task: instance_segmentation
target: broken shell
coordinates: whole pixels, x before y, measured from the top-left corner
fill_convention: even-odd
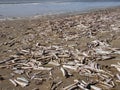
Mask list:
[[[68,71],[62,67],[59,69],[61,70],[64,77],[68,78],[69,76]]]
[[[53,84],[51,90],[55,90],[62,82],[63,81],[60,81],[54,85]]]
[[[15,79],[14,80],[15,82],[22,87],[24,87],[28,85],[28,82],[22,82]]]
[[[76,71],[78,67],[76,66],[64,65],[62,66],[65,68],[66,68]]]
[[[109,87],[109,88],[113,88],[114,86],[110,84],[109,84],[106,82],[99,81],[99,83],[103,84]]]
[[[41,90],[38,88],[33,88],[35,89],[31,89],[34,90]]]
[[[61,65],[57,62],[55,61],[51,61],[47,64],[56,65],[54,66],[59,66]]]
[[[93,50],[98,54],[104,55],[109,54],[113,53],[111,52],[113,51],[107,51],[106,49],[106,51],[100,48],[97,48]]]
[[[17,77],[17,81],[18,80],[29,83],[29,81],[23,77]]]
[[[63,88],[62,90],[69,90],[70,88],[70,90],[76,87],[77,87],[78,82],[71,84]]]
[[[24,72],[24,70],[16,70],[12,72],[15,72],[13,73],[19,74],[23,74]]]
[[[33,67],[34,70],[48,70],[48,71],[52,70],[52,68],[44,67]]]
[[[120,73],[120,65],[115,64],[111,64],[112,67],[115,67]]]
[[[116,74],[116,76],[120,81],[120,75],[118,74]]]
[[[80,83],[79,85],[78,83],[78,87],[83,90],[90,90],[86,88],[82,85]]]
[[[10,79],[9,80],[16,88],[17,84],[14,80]]]
[[[102,89],[93,85],[89,86],[92,88],[90,89],[97,90],[102,90]]]

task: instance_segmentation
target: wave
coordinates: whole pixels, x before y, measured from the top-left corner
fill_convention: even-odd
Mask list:
[[[35,4],[44,3],[58,3],[71,2],[120,2],[120,0],[0,0],[0,4],[30,4],[31,3]]]
[[[71,2],[39,2],[37,3],[0,3],[0,6],[9,5],[27,5],[25,6],[32,5],[46,5],[44,4],[49,5],[60,4],[58,5],[62,4],[66,4],[64,5],[69,4],[71,4]],[[78,2],[74,2],[72,3],[76,3]],[[82,3],[82,2],[81,1],[81,3]]]
[[[66,0],[33,0],[35,1],[31,0],[20,0],[22,1],[18,0],[20,1],[16,0],[0,0],[0,4],[33,4],[46,3],[58,3],[71,2],[72,1],[73,2],[77,2],[73,0],[69,0],[71,1],[67,0],[69,1]]]

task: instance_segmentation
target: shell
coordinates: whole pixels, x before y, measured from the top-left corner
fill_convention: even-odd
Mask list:
[[[102,89],[93,85],[91,85],[91,89],[96,90],[102,90]]]
[[[64,68],[66,68],[76,71],[77,70],[77,66],[73,66],[67,65],[63,65]]]
[[[12,72],[15,72],[13,73],[19,74],[23,74],[24,72],[24,70],[16,70]]]
[[[52,68],[44,67],[33,67],[34,70],[49,70],[47,71],[52,70]]]
[[[68,71],[62,67],[60,69],[62,72],[63,76],[67,78],[68,77],[69,77]]]
[[[16,88],[17,84],[14,80],[10,79],[9,80]]]
[[[29,81],[23,77],[17,77],[17,81],[18,80],[29,83]]]
[[[79,82],[75,83],[74,83],[67,86],[62,89],[63,90],[73,90],[71,89],[77,87],[77,83]]]
[[[14,80],[15,82],[22,87],[24,87],[28,85],[28,82],[22,82],[15,79]]]
[[[118,74],[116,74],[116,76],[120,81],[120,75]]]

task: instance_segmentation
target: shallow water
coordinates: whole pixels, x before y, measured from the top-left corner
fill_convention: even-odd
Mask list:
[[[28,3],[12,4],[0,4],[0,18],[7,17],[24,17],[38,15],[54,14],[55,14],[70,12],[83,11],[93,9],[102,8],[114,6],[120,6],[120,2],[60,2],[62,3],[54,2],[37,2],[35,3]]]

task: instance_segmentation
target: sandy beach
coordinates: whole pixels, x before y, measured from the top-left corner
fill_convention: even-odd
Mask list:
[[[118,63],[120,59],[120,7],[115,7],[113,8],[109,8],[100,10],[90,11],[85,13],[66,15],[68,14],[49,16],[43,16],[26,19],[4,20],[0,20],[0,80],[0,90],[86,90],[119,90],[120,86],[120,64]],[[25,81],[22,85],[17,82],[21,76]],[[74,85],[71,87],[66,87],[72,84]],[[79,86],[83,84],[83,87]],[[95,86],[98,89],[94,89]]]

